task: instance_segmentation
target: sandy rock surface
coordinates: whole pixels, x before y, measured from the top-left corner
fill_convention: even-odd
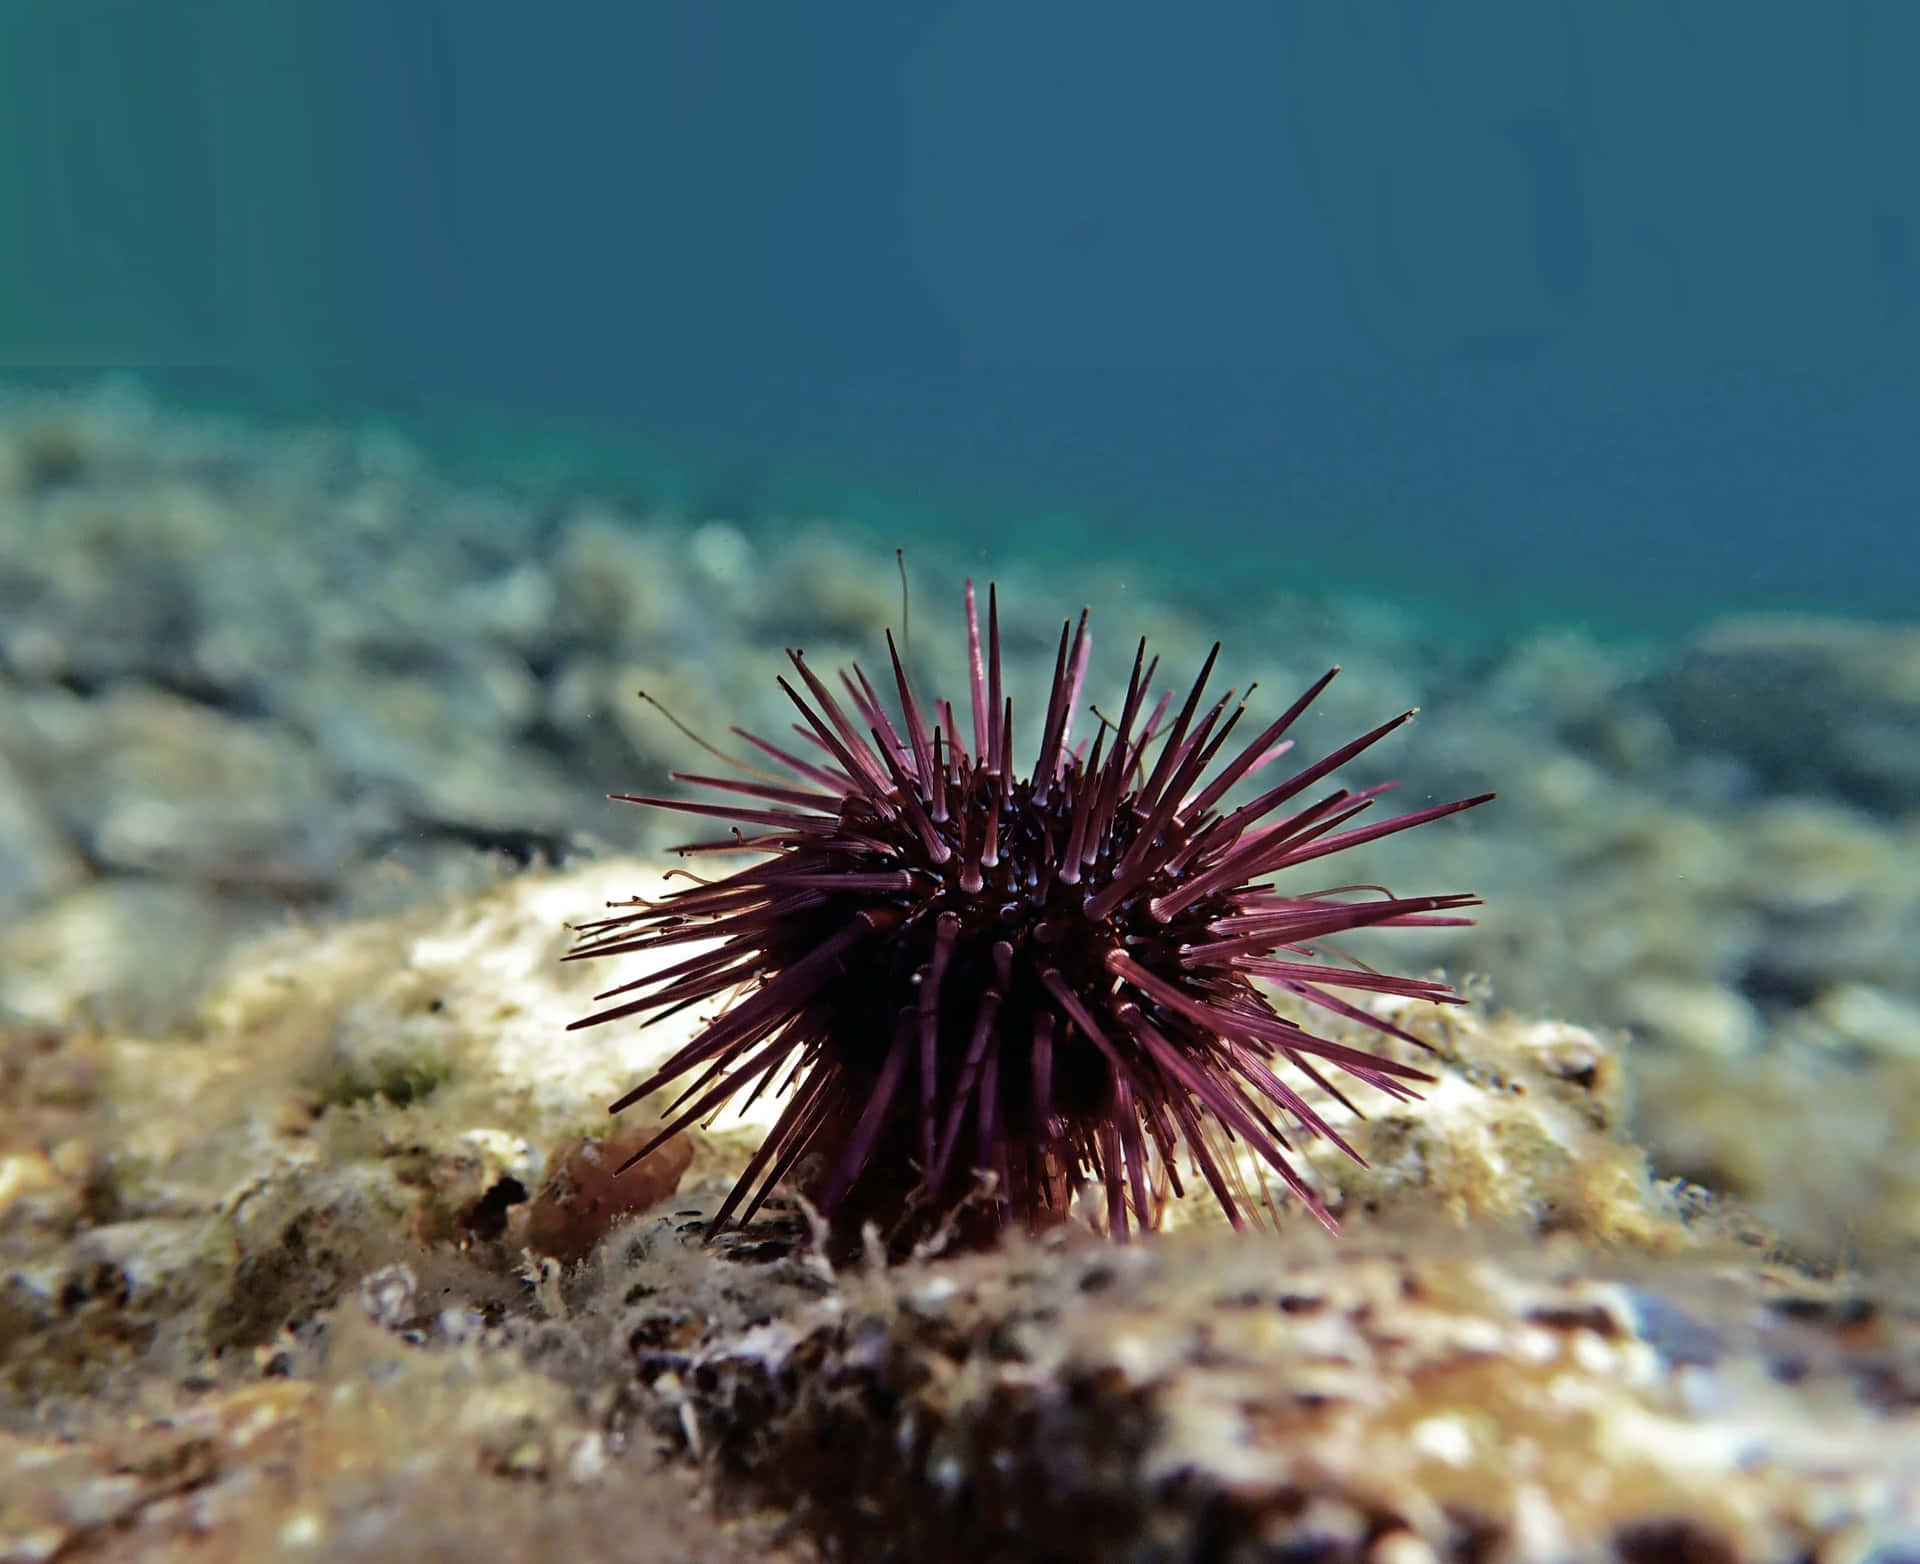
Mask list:
[[[10,1036],[0,1222],[9,1274],[0,1319],[8,1487],[0,1557],[411,1557],[516,1558],[544,1538],[579,1557],[760,1558],[819,1548],[862,1558],[1184,1557],[1545,1558],[1687,1546],[1681,1557],[1760,1559],[1918,1532],[1920,1329],[1897,1292],[1796,1274],[1756,1230],[1697,1191],[1656,1181],[1621,1129],[1625,1082],[1615,1053],[1580,1027],[1409,1007],[1397,1018],[1435,1047],[1427,1099],[1343,1124],[1371,1166],[1312,1151],[1306,1163],[1349,1232],[1331,1241],[1282,1208],[1273,1231],[1233,1235],[1199,1202],[1155,1241],[1122,1251],[1076,1229],[996,1254],[831,1266],[792,1204],[710,1248],[697,1232],[751,1147],[753,1126],[723,1122],[648,1174],[630,1205],[559,1228],[537,1217],[612,1096],[687,1035],[691,1015],[652,1029],[564,1031],[606,975],[563,963],[567,920],[661,883],[642,863],[527,874],[438,907],[267,938],[231,963],[180,1036],[28,1030]]]

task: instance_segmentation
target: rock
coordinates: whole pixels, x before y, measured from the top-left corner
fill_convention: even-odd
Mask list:
[[[1717,625],[1690,643],[1670,665],[1650,678],[1646,691],[1682,746],[1734,755],[1774,790],[1831,794],[1889,814],[1920,810],[1920,630],[1781,616],[1742,618]]]
[[[1843,1043],[1872,1053],[1920,1061],[1920,1007],[1868,984],[1842,984],[1822,994],[1811,1007],[1811,1014]]]
[[[674,1136],[624,1172],[617,1172],[625,1161],[653,1140],[657,1125],[619,1131],[600,1139],[574,1137],[556,1147],[548,1160],[553,1170],[526,1212],[525,1239],[534,1251],[568,1264],[581,1260],[620,1220],[670,1198],[693,1159],[693,1145],[683,1136]]]
[[[1758,916],[1752,924],[1741,970],[1742,983],[1771,1006],[1798,1009],[1835,984],[1860,981],[1911,998],[1920,997],[1920,943],[1912,932],[1920,926],[1919,830],[1891,833],[1862,812],[1812,800],[1778,800],[1762,806],[1743,822],[1739,896]]]
[[[373,683],[344,677],[328,699],[317,688],[304,697],[318,742],[341,784],[349,781],[363,793],[361,828],[364,841],[382,841],[411,825],[430,823],[497,831],[528,829],[565,833],[573,824],[588,792],[569,780],[547,754],[513,743],[511,732],[536,714],[540,696],[521,673],[496,662],[499,678],[489,679],[486,665],[388,677]]]
[[[760,1308],[757,1321],[708,1298],[644,1298],[624,1315],[641,1377],[656,1386],[658,1428],[692,1439],[748,1492],[785,1501],[847,1556],[953,1560],[1016,1556],[998,1540],[1017,1536],[1019,1555],[1115,1561],[1152,1557],[1639,1558],[1656,1543],[1680,1556],[1736,1561],[1814,1556],[1827,1547],[1910,1535],[1915,1499],[1906,1451],[1919,1430],[1911,1405],[1888,1400],[1880,1364],[1911,1388],[1920,1319],[1882,1296],[1812,1283],[1715,1280],[1712,1267],[1669,1261],[1617,1278],[1566,1251],[1454,1254],[1414,1239],[1332,1246],[1184,1235],[1125,1251],[1071,1242],[848,1279],[818,1302]],[[670,1240],[659,1234],[609,1281],[632,1288]]]
[[[872,647],[884,651],[881,632],[898,624],[902,591],[895,561],[885,549],[859,545],[824,527],[810,526],[788,537],[766,568],[756,617],[777,636],[810,635],[815,642],[833,638],[848,640],[870,656]],[[837,665],[812,641],[804,648],[823,670]]]
[[[719,1518],[699,1503],[690,1473],[609,1458],[605,1436],[554,1380],[498,1357],[484,1363],[452,1354],[428,1357],[370,1321],[336,1327],[344,1371],[337,1385],[284,1377],[177,1393],[164,1411],[145,1410],[79,1438],[0,1434],[0,1556],[9,1560],[142,1558],[155,1561],[454,1557],[479,1563],[546,1556],[656,1564],[695,1558],[715,1564],[801,1564],[764,1521]]]
[[[756,578],[755,550],[750,540],[738,527],[726,522],[708,522],[695,529],[688,541],[688,556],[695,570],[715,588],[730,594],[743,594]]]
[[[654,647],[673,643],[688,599],[665,539],[625,517],[599,509],[586,509],[567,522],[554,563],[555,614],[559,627],[609,650]]]
[[[637,766],[656,775],[673,769],[709,773],[726,769],[701,743],[734,742],[726,731],[732,716],[720,710],[711,670],[697,665],[658,666],[633,664],[608,672],[591,706],[600,721],[610,723],[625,739]]]
[[[1698,1049],[1721,1058],[1734,1058],[1752,1050],[1760,1034],[1760,1022],[1752,1004],[1736,991],[1710,983],[1679,981],[1648,976],[1627,983],[1619,1000],[1621,1012],[1634,1026],[1670,1045]]]
[[[550,636],[557,605],[556,590],[547,570],[536,563],[523,563],[492,577],[465,587],[457,596],[458,618],[486,634],[519,648],[538,647]]]
[[[50,1158],[36,1151],[0,1154],[0,1231],[15,1226],[33,1226],[62,1230],[69,1229],[82,1213],[82,1199],[72,1182],[62,1176]]]
[[[164,882],[110,881],[82,885],[32,914],[0,928],[0,1014],[56,1026],[101,1025],[164,1033],[183,1024],[192,1015],[204,983],[228,950],[242,922],[240,909],[203,891]]]
[[[86,875],[85,863],[41,807],[37,797],[23,782],[0,749],[0,926],[83,881]]]
[[[782,1104],[693,1129],[632,1192],[593,1193],[622,1140],[584,1141],[610,1100],[690,1039],[704,1012],[570,1033],[600,985],[637,978],[564,963],[568,920],[669,885],[643,864],[617,861],[518,876],[462,900],[319,930],[284,928],[232,960],[174,1041],[67,1036],[30,1055],[12,1094],[48,1147],[16,1170],[10,1288],[0,1295],[0,1374],[69,1440],[14,1452],[44,1469],[42,1492],[10,1510],[69,1550],[102,1536],[172,1539],[180,1527],[248,1549],[396,1550],[450,1535],[472,1559],[520,1556],[534,1524],[514,1494],[541,1488],[541,1545],[674,1492],[672,1472],[617,1456],[608,1440],[698,1454],[741,1506],[783,1509],[843,1556],[977,1557],[1018,1511],[1022,1539],[1119,1559],[1149,1531],[1184,1556],[1205,1536],[1319,1545],[1391,1535],[1442,1554],[1467,1534],[1532,1554],[1556,1537],[1589,1554],[1647,1527],[1687,1524],[1732,1559],[1815,1549],[1840,1527],[1875,1524],[1908,1403],[1879,1394],[1904,1371],[1907,1315],[1876,1294],[1865,1330],[1852,1297],[1730,1265],[1734,1225],[1654,1182],[1621,1128],[1627,1098],[1619,1059],[1599,1035],[1562,1023],[1401,1004],[1392,1018],[1432,1045],[1423,1102],[1313,1100],[1370,1165],[1309,1142],[1301,1161],[1349,1229],[1336,1246],[1280,1206],[1270,1232],[1225,1234],[1202,1192],[1160,1238],[1125,1250],[1076,1232],[975,1257],[836,1271],[814,1249],[804,1214],[778,1196],[755,1227],[703,1245],[699,1230]],[[109,1390],[196,1437],[192,1482],[100,1484],[148,1469],[98,1450],[95,1412]],[[158,1422],[129,1424],[122,1449],[173,1451]],[[1797,1312],[1751,1327],[1784,1285]],[[1812,1356],[1819,1368],[1788,1383],[1773,1368]],[[1764,1451],[1759,1465],[1738,1458],[1732,1427]],[[627,1209],[675,1190],[666,1213]],[[726,1557],[721,1532],[694,1552]],[[459,1519],[443,1504],[459,1472]],[[223,1433],[251,1416],[248,1444]]]
[[[1890,1055],[1836,1056],[1833,1034],[1821,1028],[1810,1039],[1783,1041],[1740,1060],[1736,1070],[1703,1054],[1651,1050],[1635,1061],[1635,1130],[1658,1154],[1663,1172],[1739,1200],[1797,1253],[1833,1264],[1901,1263],[1920,1236],[1920,1169],[1910,1151],[1920,1133],[1920,1082],[1909,1059]]]
[[[95,864],[219,886],[314,893],[339,874],[353,852],[353,838],[319,757],[296,733],[273,723],[231,717],[189,700],[152,690],[128,688],[91,701],[48,691],[20,702],[33,783]]]

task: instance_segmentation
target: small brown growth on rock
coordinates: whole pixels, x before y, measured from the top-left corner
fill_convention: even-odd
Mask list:
[[[673,1194],[692,1160],[693,1146],[685,1135],[675,1135],[622,1174],[614,1173],[634,1152],[646,1145],[656,1131],[650,1127],[638,1127],[600,1139],[572,1138],[555,1147],[553,1171],[532,1202],[526,1218],[526,1243],[535,1251],[569,1264],[584,1258],[603,1235],[624,1216],[649,1207]]]

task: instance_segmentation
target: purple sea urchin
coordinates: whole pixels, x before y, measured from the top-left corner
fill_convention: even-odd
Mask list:
[[[758,832],[684,846],[682,854],[750,854],[759,862],[584,926],[570,960],[689,947],[689,954],[597,997],[617,1002],[573,1024],[579,1028],[736,997],[691,1041],[611,1107],[614,1113],[675,1084],[662,1140],[744,1094],[792,1093],[712,1225],[748,1220],[771,1190],[807,1158],[816,1205],[831,1219],[880,1218],[899,1236],[951,1212],[979,1188],[986,1229],[1054,1222],[1089,1183],[1104,1194],[1105,1227],[1116,1238],[1157,1225],[1167,1193],[1181,1193],[1182,1156],[1237,1226],[1258,1202],[1229,1143],[1241,1142],[1330,1230],[1336,1223],[1293,1164],[1280,1121],[1358,1154],[1277,1069],[1284,1065],[1345,1104],[1324,1071],[1337,1070],[1399,1100],[1427,1075],[1397,1060],[1317,1036],[1272,1007],[1255,980],[1408,1043],[1419,1039],[1338,995],[1344,990],[1456,1003],[1444,983],[1382,974],[1326,954],[1316,943],[1352,929],[1457,922],[1471,895],[1396,897],[1374,886],[1282,894],[1271,875],[1476,805],[1490,794],[1350,827],[1386,786],[1333,789],[1301,807],[1298,797],[1403,723],[1411,712],[1386,722],[1234,809],[1225,796],[1292,746],[1284,734],[1335,675],[1331,670],[1216,769],[1245,707],[1230,690],[1201,711],[1218,643],[1170,723],[1171,695],[1144,712],[1157,667],[1141,641],[1119,717],[1084,746],[1069,741],[1088,658],[1087,614],[1063,626],[1036,760],[1029,779],[1014,774],[1012,702],[1003,695],[997,600],[990,591],[986,636],[968,583],[972,747],[961,742],[951,702],[923,707],[888,636],[900,722],[859,667],[840,673],[845,706],[796,652],[788,652],[801,686],[778,681],[799,712],[808,755],[732,730],[791,777],[674,777],[741,798],[741,803],[621,796],[629,802],[740,822]]]

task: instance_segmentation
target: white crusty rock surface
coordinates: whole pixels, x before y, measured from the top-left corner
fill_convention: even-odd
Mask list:
[[[431,908],[272,935],[238,955],[176,1036],[28,1027],[10,1035],[0,1226],[8,1270],[0,1326],[9,1472],[0,1557],[417,1557],[423,1548],[504,1560],[552,1536],[579,1559],[629,1557],[625,1528],[642,1524],[664,1557],[765,1557],[823,1546],[864,1558],[1085,1557],[1480,1559],[1833,1556],[1912,1534],[1920,1333],[1897,1293],[1795,1274],[1737,1221],[1691,1192],[1655,1183],[1621,1129],[1621,1063],[1604,1041],[1576,1027],[1457,1010],[1399,1015],[1436,1048],[1429,1096],[1347,1127],[1372,1167],[1313,1152],[1308,1165],[1350,1230],[1334,1242],[1283,1210],[1278,1231],[1232,1235],[1201,1206],[1164,1237],[1121,1252],[1075,1229],[996,1253],[836,1269],[814,1249],[804,1213],[784,1201],[756,1228],[703,1248],[697,1226],[742,1164],[755,1126],[717,1125],[668,1203],[617,1222],[570,1268],[528,1250],[526,1214],[560,1148],[604,1127],[604,1105],[697,1023],[564,1030],[618,974],[563,963],[568,922],[664,884],[645,863],[615,860],[564,873],[528,873]]]

